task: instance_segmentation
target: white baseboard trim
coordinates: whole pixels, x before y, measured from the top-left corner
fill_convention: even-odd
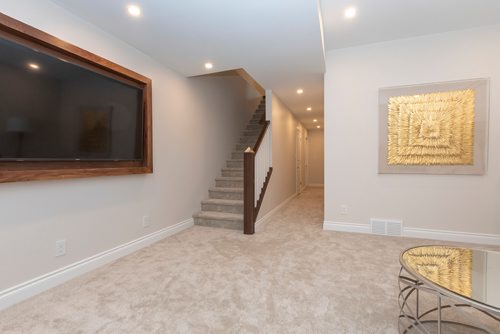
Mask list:
[[[464,232],[456,231],[434,230],[430,229],[410,228],[404,228],[404,236],[407,237],[420,238],[438,240],[444,240],[449,241],[470,243],[492,245],[496,245],[500,246],[500,235],[486,234]]]
[[[500,246],[500,235],[487,234],[452,231],[427,229],[403,227],[403,237],[407,237],[437,240],[458,242]],[[371,234],[371,230],[369,224],[359,224],[340,222],[323,221],[323,230],[330,231],[361,233]]]
[[[300,194],[296,193],[286,199],[265,215],[255,222],[255,231],[257,232],[261,231],[270,220],[281,208],[287,204],[292,200]]]
[[[307,187],[311,187],[324,188],[324,184],[308,184]]]
[[[193,218],[184,221],[157,231],[147,235],[87,258],[33,279],[7,289],[0,292],[0,310],[4,309],[17,303],[32,297],[47,290],[79,276],[118,259],[138,250],[182,231],[194,225]]]
[[[338,222],[324,221],[323,226],[323,230],[328,231],[350,232],[355,233],[370,233],[370,227],[366,224],[358,224],[350,223]]]

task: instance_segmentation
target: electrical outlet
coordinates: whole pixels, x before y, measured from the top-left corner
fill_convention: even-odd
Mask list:
[[[341,212],[342,215],[347,215],[348,213],[348,206],[344,204],[343,204],[340,206]]]
[[[143,216],[142,221],[142,227],[145,228],[149,227],[151,224],[151,220],[149,216],[148,215],[144,215],[146,216]]]
[[[66,241],[67,240],[64,239],[56,241],[55,250],[55,257],[57,257],[62,256],[66,254]]]

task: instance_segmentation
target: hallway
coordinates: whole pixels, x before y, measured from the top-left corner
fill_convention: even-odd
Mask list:
[[[236,231],[196,226],[49,291],[0,313],[0,333],[272,333],[373,333],[388,334],[397,332],[397,291],[398,257],[401,250],[412,245],[430,243],[424,240],[330,232],[322,231],[323,213],[323,188],[308,188],[274,216],[267,226],[253,236],[246,236]]]

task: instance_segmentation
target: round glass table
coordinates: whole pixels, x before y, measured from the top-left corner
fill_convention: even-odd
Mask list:
[[[401,269],[399,275],[399,304],[400,308],[399,323],[399,333],[406,333],[500,333],[500,252],[445,246],[421,246],[407,249],[401,253],[400,259]]]

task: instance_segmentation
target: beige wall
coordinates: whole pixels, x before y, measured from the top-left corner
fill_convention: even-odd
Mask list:
[[[154,157],[155,174],[52,181],[22,182],[0,185],[0,292],[4,289],[94,255],[153,232],[191,218],[192,214],[200,209],[200,199],[207,197],[207,190],[233,149],[249,116],[246,82],[238,78],[210,78],[186,79],[133,48],[74,16],[48,0],[0,1],[0,11],[151,78],[153,83]],[[54,257],[55,242],[60,239],[67,239],[67,255],[58,258]],[[141,221],[143,215],[151,216],[151,226],[143,229]]]
[[[402,40],[332,51],[327,53],[327,73],[325,79],[325,130],[325,221],[368,224],[370,217],[402,219],[406,227],[492,234],[500,235],[500,42],[500,25],[469,30]],[[378,145],[378,89],[384,87],[491,77],[491,98],[488,172],[482,176],[444,175],[377,175]],[[341,205],[348,205],[347,215],[341,215]]]
[[[277,96],[268,91],[266,98],[271,106],[271,110],[267,109],[267,116],[271,119],[272,131],[272,151],[273,172],[259,215],[258,220],[296,193],[296,144],[297,126],[304,134],[306,132],[302,125],[294,116],[288,108]]]
[[[308,135],[309,169],[309,185],[324,185],[324,131],[318,129],[316,130],[309,130]]]

